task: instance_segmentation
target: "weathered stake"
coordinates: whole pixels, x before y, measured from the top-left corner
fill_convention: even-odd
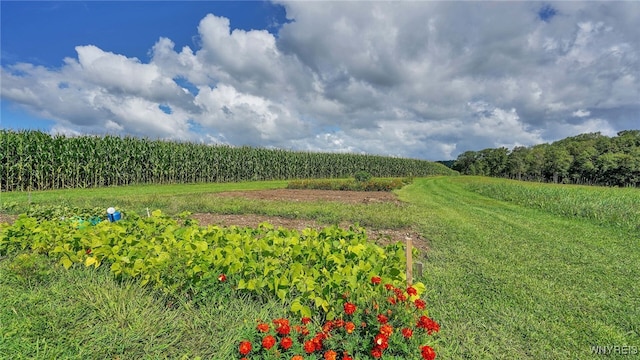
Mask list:
[[[413,281],[413,272],[412,251],[412,240],[410,237],[406,237],[406,274],[407,286],[408,286],[412,285]]]

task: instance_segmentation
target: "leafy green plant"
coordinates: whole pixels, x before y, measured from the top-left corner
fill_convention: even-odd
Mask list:
[[[288,189],[305,189],[328,190],[357,191],[384,191],[388,192],[402,187],[409,184],[413,181],[413,178],[398,178],[386,179],[374,178],[364,181],[360,181],[352,179],[344,179],[334,180],[324,179],[298,180],[290,181],[287,186]]]
[[[369,173],[365,171],[359,171],[354,174],[354,176],[355,180],[359,182],[366,182],[372,179],[372,175]]]
[[[201,227],[194,223],[183,225],[157,210],[148,218],[131,214],[119,222],[102,221],[94,226],[84,226],[76,221],[40,220],[24,215],[19,216],[14,224],[0,226],[0,254],[28,249],[53,256],[67,270],[76,264],[97,267],[105,264],[117,278],[139,278],[142,285],[149,285],[173,296],[202,297],[211,285],[211,280],[224,273],[239,291],[252,293],[258,296],[273,296],[290,305],[292,311],[303,316],[321,313],[328,319],[334,318],[343,301],[337,296],[345,291],[355,294],[361,291],[360,284],[374,274],[378,274],[388,283],[399,284],[405,281],[405,269],[404,244],[391,244],[383,248],[369,242],[363,229],[358,227],[344,229],[333,226],[320,230],[306,229],[301,232],[280,228],[264,223],[256,228],[222,227],[215,226]]]

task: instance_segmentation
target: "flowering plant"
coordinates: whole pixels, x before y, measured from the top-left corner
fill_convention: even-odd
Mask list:
[[[273,319],[270,323],[258,320],[250,336],[239,343],[239,354],[242,359],[290,359],[294,360],[311,359],[337,360],[390,358],[434,360],[436,356],[435,350],[426,343],[430,336],[439,331],[439,324],[427,316],[425,301],[419,298],[416,287],[399,288],[391,284],[382,285],[381,279],[375,276],[370,279],[373,289],[368,296],[353,296],[344,293],[343,312],[333,320],[304,318],[294,324],[284,318]]]

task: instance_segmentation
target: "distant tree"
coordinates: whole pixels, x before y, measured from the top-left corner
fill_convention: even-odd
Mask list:
[[[462,174],[467,175],[475,175],[475,163],[477,162],[477,158],[478,154],[474,151],[466,151],[459,155],[455,161],[452,168]]]
[[[546,155],[546,171],[548,175],[550,175],[554,183],[558,183],[559,181],[566,182],[564,181],[568,174],[571,165],[573,161],[573,157],[571,155],[565,147],[561,145],[552,145]]]
[[[478,151],[469,151],[462,153],[454,163],[453,168],[463,174],[467,174],[515,178],[526,180],[618,186],[640,186],[640,130],[623,130],[614,137],[608,137],[598,132],[582,134],[557,141],[551,144],[539,144],[528,148],[519,146],[510,151],[506,148],[489,148]]]
[[[527,156],[530,151],[527,147],[521,146],[517,146],[510,152],[507,158],[507,170],[511,178],[515,178],[518,180],[522,180],[522,177],[526,172],[528,168],[527,163]]]
[[[546,153],[549,146],[548,144],[540,144],[532,147],[527,156],[528,174],[531,180],[540,181],[544,181],[544,170],[546,159]]]
[[[507,170],[508,150],[505,146],[500,148],[492,149],[485,149],[481,151],[483,157],[487,167],[489,176],[502,177],[507,175]]]

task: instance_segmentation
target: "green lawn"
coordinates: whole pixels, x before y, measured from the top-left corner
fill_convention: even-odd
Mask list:
[[[423,281],[428,287],[426,297],[430,316],[442,324],[435,346],[439,359],[586,359],[599,357],[591,353],[591,346],[640,346],[640,230],[631,226],[615,226],[588,219],[554,214],[551,210],[497,200],[474,192],[482,178],[460,177],[417,178],[414,183],[396,192],[407,205],[372,204],[294,203],[214,198],[206,193],[236,189],[282,188],[285,182],[140,187],[78,190],[32,193],[31,201],[37,203],[66,203],[70,205],[103,206],[105,202],[132,209],[157,208],[174,214],[183,210],[229,213],[252,213],[314,219],[334,223],[346,220],[376,227],[416,226],[430,242],[431,251],[421,260],[425,265]],[[279,303],[266,299],[239,298],[232,293],[213,296],[209,306],[196,309],[186,303],[167,309],[164,296],[131,283],[118,284],[104,271],[54,268],[43,256],[19,257],[13,254],[0,260],[0,359],[111,358],[128,359],[151,358],[195,358],[229,359],[236,354],[238,340],[248,323],[283,312]],[[14,211],[28,201],[26,193],[2,193],[1,203],[16,203]]]
[[[426,283],[431,286],[428,298],[432,316],[442,322],[441,340],[444,345],[439,349],[442,358],[495,359],[583,359],[592,357],[591,345],[640,346],[640,252],[638,231],[616,227],[595,225],[586,220],[561,217],[542,211],[487,198],[464,189],[464,180],[444,178],[419,180],[399,192],[401,198],[411,202],[419,213],[416,218],[424,235],[430,239],[432,249],[425,267]]]

